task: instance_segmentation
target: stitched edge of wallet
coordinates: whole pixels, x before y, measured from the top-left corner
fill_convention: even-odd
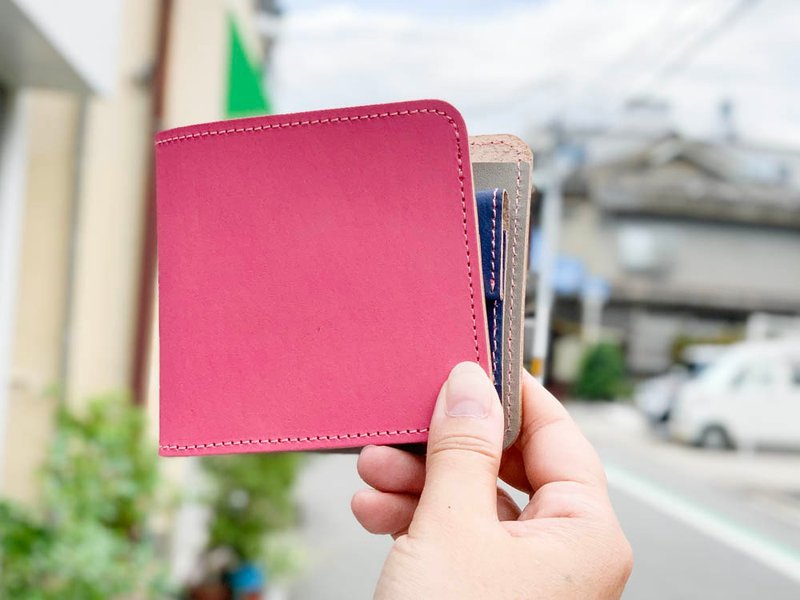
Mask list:
[[[509,312],[513,314],[516,294],[515,283],[517,268],[517,247],[519,228],[519,212],[521,196],[521,168],[523,153],[512,145],[503,140],[490,140],[482,142],[478,141],[470,142],[470,146],[494,146],[499,145],[507,148],[516,156],[516,185],[514,206],[511,259],[511,292],[509,300]],[[510,379],[514,362],[513,329],[509,322],[507,341],[510,361],[507,367],[507,372]],[[506,419],[505,432],[510,431],[511,427],[510,420]],[[504,403],[509,404],[506,400],[504,397]]]
[[[478,337],[471,255],[467,224],[466,196],[463,165],[462,138],[459,126],[455,119],[447,112],[436,108],[421,108],[395,111],[303,120],[290,121],[243,127],[235,127],[224,129],[213,129],[157,139],[155,143],[156,147],[173,145],[192,140],[210,139],[215,136],[249,133],[294,127],[333,124],[420,114],[432,114],[445,118],[452,128],[456,143],[456,159],[462,207],[462,222],[467,262],[473,335],[477,362],[480,363],[480,353]],[[320,441],[421,433],[427,432],[428,428],[389,431],[363,432],[318,436],[239,440],[191,444],[159,444],[159,449],[172,452],[189,451],[208,448],[244,445],[284,444],[289,443],[306,443]]]
[[[496,251],[497,225],[497,194],[500,188],[494,188],[492,198],[492,217],[491,240],[491,291],[494,292],[495,285],[498,279],[496,268]],[[497,331],[498,327],[497,318],[497,308],[498,300],[492,300],[492,317],[493,321],[491,337],[491,346],[490,351],[492,358],[492,373],[493,377],[497,377]]]
[[[222,447],[228,447],[244,445],[269,445],[291,443],[307,443],[311,442],[361,438],[426,433],[430,428],[417,428],[413,429],[378,431],[348,434],[341,434],[295,437],[287,437],[225,441],[182,445],[160,445],[158,449],[170,451],[182,451]]]

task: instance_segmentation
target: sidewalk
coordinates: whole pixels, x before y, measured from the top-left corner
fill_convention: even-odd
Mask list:
[[[297,492],[302,523],[301,539],[308,555],[308,564],[290,591],[290,598],[297,600],[313,599],[350,600],[357,598],[371,598],[383,563],[393,541],[387,536],[374,536],[364,531],[350,512],[350,500],[354,492],[365,486],[356,472],[356,454],[324,454],[311,456],[301,475]]]

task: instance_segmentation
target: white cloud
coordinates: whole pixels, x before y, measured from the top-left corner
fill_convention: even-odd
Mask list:
[[[273,85],[278,110],[287,111],[428,97],[446,98],[462,110],[472,133],[506,131],[523,135],[533,126],[564,115],[568,120],[616,122],[622,102],[633,92],[643,91],[670,101],[675,122],[690,134],[703,135],[716,131],[718,102],[727,97],[735,101],[737,121],[745,137],[794,144],[800,135],[800,86],[795,75],[800,71],[800,43],[794,30],[800,21],[800,3],[789,0],[763,0],[743,9],[737,19],[716,31],[715,26],[731,9],[734,0],[649,0],[562,0],[545,2],[501,4],[494,14],[485,10],[437,11],[380,7],[380,3],[302,3],[295,11],[289,1],[275,58]],[[653,78],[687,53],[693,58],[672,76]]]

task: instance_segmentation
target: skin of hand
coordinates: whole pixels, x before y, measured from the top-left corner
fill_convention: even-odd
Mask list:
[[[521,434],[517,442],[503,453],[503,411],[493,386],[482,368],[474,363],[461,363],[452,370],[438,397],[432,419],[426,457],[415,456],[397,448],[372,446],[364,448],[357,463],[360,476],[372,488],[357,492],[352,501],[352,511],[364,528],[375,534],[391,534],[395,540],[379,578],[375,599],[516,599],[535,598],[606,599],[619,598],[632,569],[632,550],[620,527],[608,497],[606,476],[597,454],[560,403],[526,372],[523,377]],[[510,496],[497,487],[498,476],[509,484],[529,494],[530,502],[520,511]]]

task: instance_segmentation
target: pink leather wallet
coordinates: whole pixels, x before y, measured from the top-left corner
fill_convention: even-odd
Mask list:
[[[446,102],[428,100],[263,117],[190,126],[159,133],[156,138],[159,259],[160,386],[160,454],[175,455],[322,449],[425,442],[434,400],[450,369],[459,361],[476,361],[491,373],[475,203],[467,133],[462,117]]]

